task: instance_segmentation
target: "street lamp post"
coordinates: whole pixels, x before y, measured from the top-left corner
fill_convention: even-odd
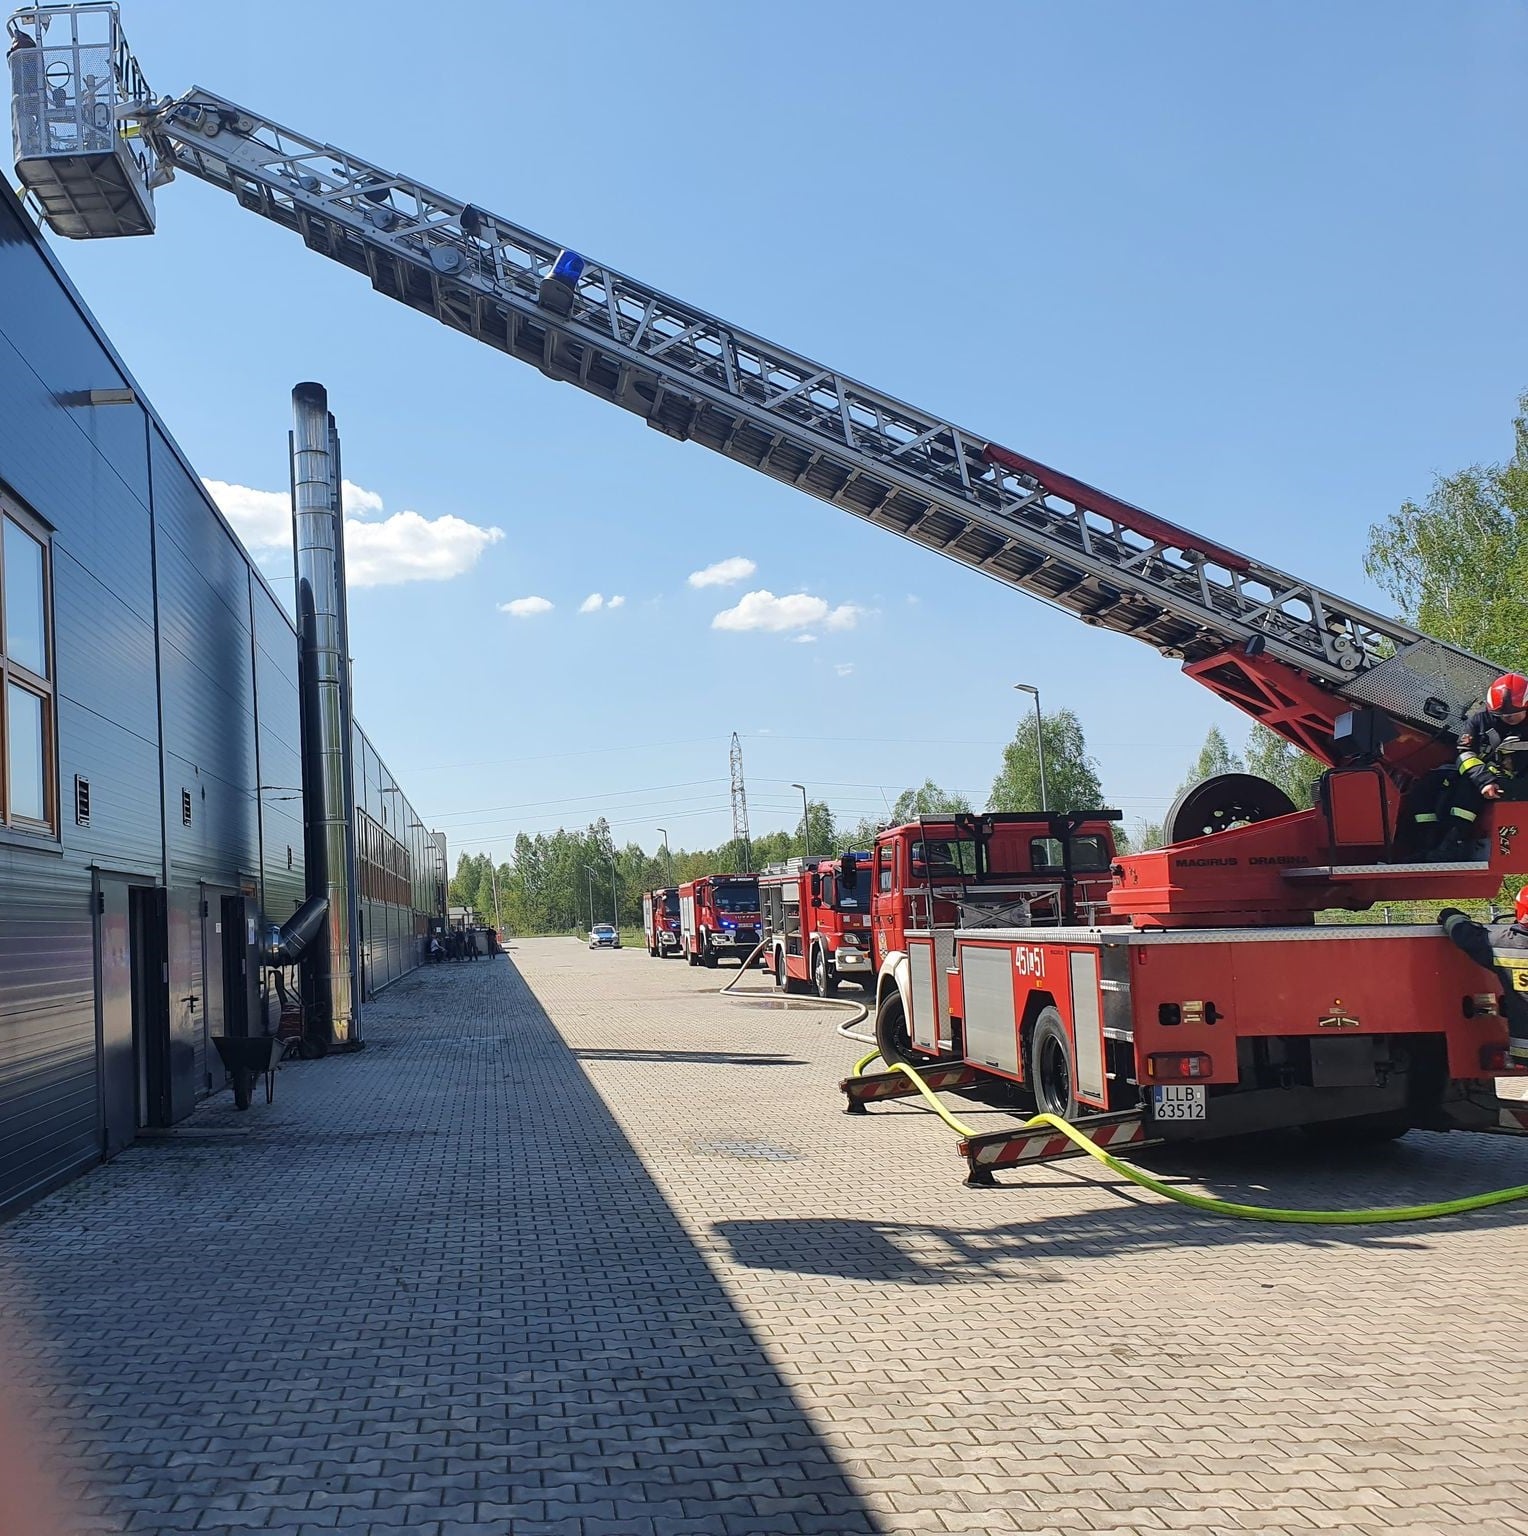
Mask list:
[[[595,873],[590,866],[584,865],[589,881],[589,925],[592,932],[594,925],[594,896],[593,892]]]
[[[612,918],[613,926],[619,931],[620,926],[619,919],[617,884],[617,867],[614,852],[611,857],[612,891]]]
[[[671,855],[667,841],[668,831],[660,827],[658,829],[663,840],[662,844],[665,863],[665,878],[667,882],[672,883],[672,862]]]
[[[1040,695],[1037,687],[1022,683],[1013,685],[1016,690],[1032,695],[1034,699],[1037,733],[1037,747],[1038,769],[1040,785],[1041,811],[1048,811],[1048,805],[1043,738],[1043,717],[1041,711]]]
[[[809,807],[806,786],[799,784],[792,784],[792,787],[801,791],[803,799],[803,831],[804,857],[811,857],[810,835]]]

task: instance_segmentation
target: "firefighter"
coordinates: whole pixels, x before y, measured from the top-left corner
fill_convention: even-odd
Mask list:
[[[1470,715],[1458,737],[1456,766],[1442,776],[1440,791],[1431,808],[1418,814],[1414,820],[1441,833],[1430,855],[1435,859],[1467,856],[1475,839],[1475,825],[1486,802],[1509,795],[1518,799],[1523,789],[1515,752],[1508,749],[1508,743],[1528,742],[1528,678],[1514,672],[1499,676],[1487,690],[1486,707]]]
[[[1528,1065],[1528,885],[1517,893],[1513,920],[1488,926],[1474,921],[1458,909],[1448,908],[1438,913],[1438,920],[1448,938],[1472,960],[1493,972],[1503,989],[1503,1009],[1507,1019],[1509,1036],[1508,1053],[1515,1064]]]

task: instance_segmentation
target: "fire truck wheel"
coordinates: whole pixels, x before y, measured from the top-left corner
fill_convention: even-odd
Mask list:
[[[782,951],[777,954],[775,968],[776,987],[792,995],[804,991],[804,984],[789,975],[785,955]]]
[[[828,961],[824,950],[819,946],[814,953],[812,971],[814,989],[819,997],[828,998],[835,996],[838,990],[838,977]]]
[[[1073,1092],[1073,1055],[1071,1042],[1059,1012],[1053,1007],[1045,1007],[1038,1016],[1029,1050],[1029,1078],[1039,1110],[1071,1120],[1082,1110]]]
[[[910,1037],[899,990],[894,986],[889,988],[876,1014],[875,1033],[877,1049],[882,1059],[889,1067],[897,1063],[918,1065],[912,1053]]]
[[[699,960],[696,954],[691,951],[686,951],[686,958],[689,966],[694,967],[699,964]]]

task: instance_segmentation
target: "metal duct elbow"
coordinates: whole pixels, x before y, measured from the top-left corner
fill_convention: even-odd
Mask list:
[[[283,967],[298,963],[323,930],[330,903],[326,894],[318,894],[311,897],[279,928],[273,925],[267,932],[267,939],[262,949],[262,964],[268,967]]]

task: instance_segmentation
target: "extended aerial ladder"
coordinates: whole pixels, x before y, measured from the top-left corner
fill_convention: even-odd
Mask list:
[[[230,192],[243,207],[297,233],[309,248],[364,275],[379,292],[628,411],[670,437],[700,444],[1082,619],[1152,645],[1221,697],[1328,764],[1352,755],[1332,737],[1348,711],[1374,711],[1382,724],[1363,738],[1394,790],[1386,813],[1393,833],[1399,793],[1450,756],[1449,740],[1499,667],[1205,537],[752,334],[486,210],[299,133],[198,86],[178,98],[155,99],[124,41],[114,3],[25,7],[10,22],[33,44],[11,53],[18,173],[53,231],[76,238],[153,232],[153,193],[180,171]]]

